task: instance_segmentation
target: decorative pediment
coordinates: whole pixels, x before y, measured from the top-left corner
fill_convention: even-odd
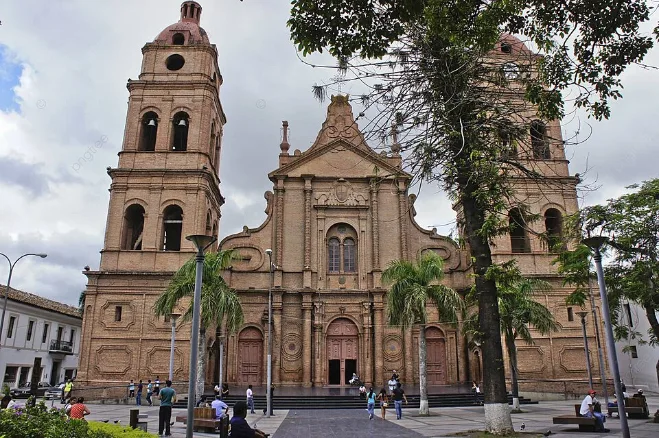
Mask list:
[[[362,206],[366,207],[368,204],[368,195],[366,194],[356,192],[350,183],[346,180],[340,177],[332,186],[328,192],[321,192],[315,196],[315,206],[342,206],[355,207]]]

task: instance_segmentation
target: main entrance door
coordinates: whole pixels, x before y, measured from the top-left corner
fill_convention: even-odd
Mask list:
[[[446,348],[445,339],[441,331],[435,327],[430,327],[426,329],[427,368],[427,381],[428,385],[443,385],[447,383],[446,378]]]
[[[240,332],[238,346],[238,380],[241,384],[248,385],[248,384],[259,385],[262,383],[262,373],[263,339],[260,331],[253,327],[249,327]]]
[[[341,318],[334,321],[329,325],[327,333],[328,381],[329,385],[348,385],[353,373],[357,373],[358,345],[358,331],[356,325],[348,319]]]

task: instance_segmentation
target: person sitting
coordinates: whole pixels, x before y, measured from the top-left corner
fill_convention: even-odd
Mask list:
[[[84,416],[88,415],[91,413],[84,403],[84,397],[79,397],[76,402],[76,403],[72,405],[70,411],[69,415],[71,419],[75,419],[84,420]]]
[[[393,393],[396,387],[397,381],[392,377],[388,382],[388,386],[390,394],[394,394]]]
[[[219,396],[216,396],[214,401],[211,403],[211,407],[215,410],[215,415],[216,419],[220,419],[226,415],[228,414],[228,410],[229,408],[227,404],[223,401],[221,400],[221,396],[217,395]]]
[[[225,399],[229,394],[229,387],[227,383],[223,383],[222,385],[222,389],[221,393],[222,399]]]
[[[366,389],[364,385],[362,384],[359,389],[359,395],[361,399],[365,398],[366,394]]]
[[[353,372],[352,377],[349,381],[349,384],[356,384],[358,382],[359,378],[356,374],[356,373]]]
[[[257,429],[252,429],[248,424],[246,420],[247,412],[247,405],[245,401],[237,401],[233,407],[233,416],[230,421],[231,434],[231,438],[265,438],[267,434]]]
[[[0,409],[8,409],[13,408],[16,404],[16,402],[12,399],[11,395],[7,394],[2,399],[0,403]]]
[[[595,430],[598,431],[608,432],[609,430],[604,428],[604,422],[606,421],[606,417],[600,412],[596,412],[595,405],[596,403],[594,399],[596,391],[592,389],[588,390],[588,394],[583,400],[579,411],[581,416],[588,418],[596,418],[596,425]]]

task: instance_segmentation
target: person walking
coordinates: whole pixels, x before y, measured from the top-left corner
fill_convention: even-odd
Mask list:
[[[129,384],[128,386],[129,394],[129,398],[134,398],[135,396],[135,385],[133,379],[131,379]]]
[[[136,406],[141,406],[141,400],[143,389],[143,383],[140,379],[137,387],[136,402]]]
[[[380,403],[380,404],[382,419],[386,419],[386,409],[388,406],[388,398],[386,389],[383,386],[377,397]]]
[[[160,387],[160,383],[159,376],[156,376],[156,378],[154,386],[154,395],[157,397],[159,395]]]
[[[376,394],[374,392],[372,387],[370,387],[369,392],[367,395],[367,410],[369,414],[369,419],[372,420],[374,416],[374,407],[376,398]]]
[[[151,398],[153,393],[153,387],[152,383],[150,379],[148,379],[147,390],[146,400],[150,407],[151,406],[153,405],[152,402]]]
[[[408,402],[406,396],[400,382],[398,382],[393,392],[393,396],[397,418],[399,421],[402,417],[402,403],[404,399],[406,405]]]
[[[70,399],[72,395],[73,385],[71,379],[68,379],[64,387],[63,394],[64,400]]]
[[[250,414],[255,414],[254,407],[254,399],[253,397],[252,384],[248,385],[248,389],[246,391],[246,396],[247,406],[250,410]]]
[[[166,387],[159,391],[158,397],[160,401],[159,416],[159,436],[163,436],[163,431],[165,436],[171,436],[170,426],[171,420],[171,416],[173,404],[176,400],[176,391],[171,387],[172,383],[169,379],[165,383]]]

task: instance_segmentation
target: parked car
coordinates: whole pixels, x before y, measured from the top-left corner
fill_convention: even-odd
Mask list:
[[[30,396],[31,390],[30,384],[19,388],[14,388],[10,389],[10,395],[14,398],[27,398]],[[45,396],[46,391],[53,388],[49,382],[39,382],[37,387],[37,391],[36,396]]]
[[[47,399],[61,399],[63,391],[63,389],[59,387],[62,385],[58,385],[49,388],[45,390],[44,397]]]

